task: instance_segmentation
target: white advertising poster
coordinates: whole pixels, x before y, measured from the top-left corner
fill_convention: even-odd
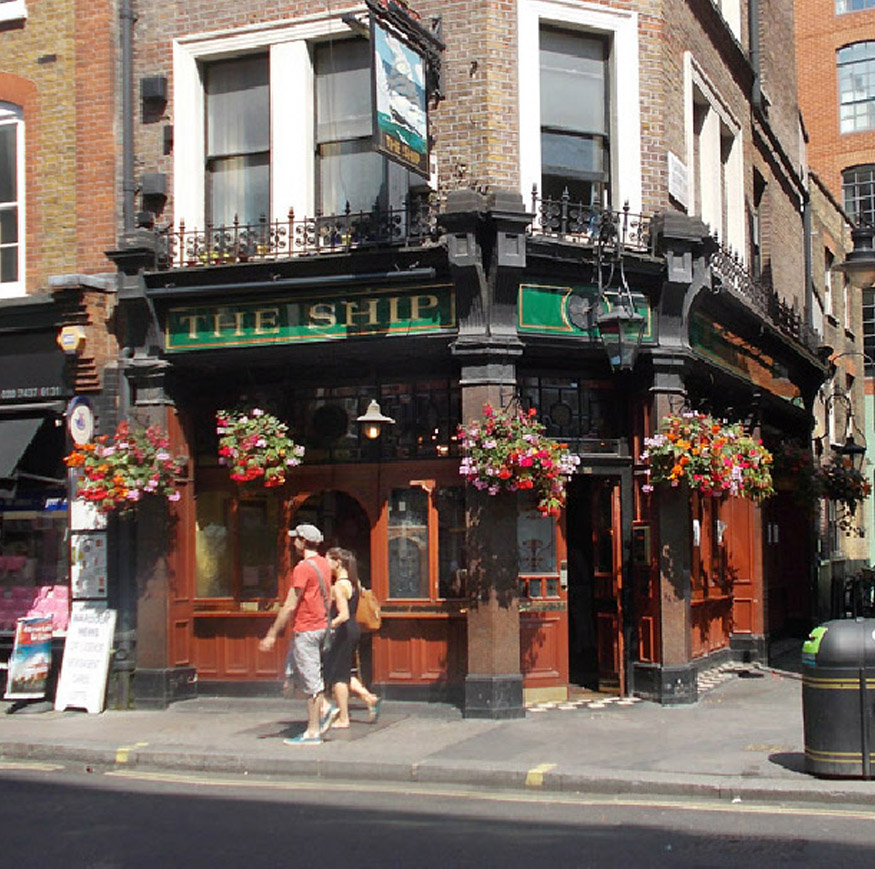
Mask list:
[[[70,539],[70,563],[72,598],[105,598],[107,593],[107,556],[106,533],[99,532],[72,532]]]
[[[80,605],[73,608],[67,634],[55,702],[55,709],[61,711],[69,707],[82,708],[91,713],[100,713],[104,707],[106,685],[116,620],[116,610],[89,607]]]

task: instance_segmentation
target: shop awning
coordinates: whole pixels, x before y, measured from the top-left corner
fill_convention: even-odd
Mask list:
[[[21,418],[0,420],[0,479],[7,479],[12,477],[22,456],[43,422],[45,417],[25,417]]]

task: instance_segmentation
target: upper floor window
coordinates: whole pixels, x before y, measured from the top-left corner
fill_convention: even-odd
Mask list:
[[[541,180],[541,192],[545,198],[559,199],[567,188],[572,201],[592,205],[600,205],[610,201],[610,154],[609,150],[607,49],[604,40],[581,33],[542,27],[540,35]]]
[[[268,58],[262,55],[212,63],[206,66],[204,74],[206,101],[207,222],[214,225],[229,225],[237,218],[241,224],[255,224],[261,219],[267,219],[270,213],[270,120]]]
[[[0,297],[17,294],[21,279],[21,241],[23,237],[23,186],[24,170],[23,151],[24,137],[21,108],[11,104],[0,102]]]
[[[864,289],[862,295],[862,312],[863,346],[865,357],[865,372],[867,376],[875,375],[875,289]]]
[[[837,53],[840,111],[840,132],[847,133],[872,129],[875,125],[875,42],[859,42],[840,49]]]
[[[343,214],[347,207],[354,212],[386,207],[387,160],[372,149],[371,83],[370,74],[370,44],[363,39],[327,43],[317,46],[315,54],[316,110],[317,192],[318,209],[321,214]]]
[[[853,223],[860,225],[875,225],[875,165],[870,164],[852,167],[842,171],[843,198],[845,210]]]
[[[534,188],[545,198],[560,197],[566,188],[574,202],[617,208],[627,201],[633,214],[642,211],[642,172],[640,106],[640,73],[638,19],[636,11],[610,9],[592,4],[571,4],[557,0],[518,0],[519,132],[520,190],[527,202]]]
[[[263,218],[284,223],[292,211],[296,221],[319,215],[341,214],[347,209],[370,212],[375,206],[403,208],[410,185],[409,171],[372,151],[372,108],[370,42],[356,37],[338,18],[286,22],[267,29],[256,27],[178,38],[174,44],[174,219],[191,231],[203,228],[205,220],[215,227],[230,224],[236,216],[242,225],[257,223]]]
[[[841,14],[849,12],[859,11],[871,8],[875,8],[875,0],[835,0],[835,10],[836,14]]]
[[[688,52],[685,57],[685,96],[686,108],[685,135],[687,146],[687,163],[691,168],[691,200],[694,214],[698,214],[718,236],[722,243],[737,251],[745,251],[745,237],[744,172],[740,126],[730,113],[725,102],[712,86]],[[762,228],[758,241],[762,258],[764,243]]]

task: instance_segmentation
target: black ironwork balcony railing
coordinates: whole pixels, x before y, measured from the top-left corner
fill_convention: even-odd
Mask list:
[[[620,211],[571,200],[567,190],[557,199],[540,197],[536,185],[532,188],[532,212],[536,215],[531,231],[533,236],[556,237],[606,247],[618,245],[625,249],[640,252],[648,252],[651,246],[650,217],[630,212],[628,204]]]
[[[796,309],[784,301],[773,287],[753,278],[738,256],[720,245],[710,258],[711,273],[719,285],[728,289],[740,297],[761,314],[783,335],[796,341],[814,353],[820,343],[815,332]]]
[[[184,268],[273,261],[301,256],[343,252],[370,247],[402,246],[419,247],[438,242],[440,235],[437,204],[427,197],[412,197],[405,207],[394,209],[376,209],[366,212],[353,212],[348,207],[345,213],[339,215],[297,218],[291,209],[286,221],[262,219],[255,224],[242,224],[236,218],[231,225],[209,226],[204,229],[189,229],[182,223],[161,233],[162,247],[159,257],[159,268]]]

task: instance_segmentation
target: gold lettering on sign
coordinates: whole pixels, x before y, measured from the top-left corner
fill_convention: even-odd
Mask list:
[[[325,303],[319,303],[308,306],[308,321],[310,326],[317,326],[332,327],[337,324],[337,320],[334,308],[332,305]]]
[[[235,337],[243,335],[243,327],[244,311],[238,311],[234,312],[229,315],[218,311],[213,316],[213,337],[220,337],[224,331],[231,331]]]
[[[254,328],[255,334],[278,334],[280,330],[278,319],[279,317],[279,308],[261,308],[255,310],[255,324]]]
[[[197,324],[202,315],[194,314],[179,314],[179,322],[184,325],[187,323],[189,328],[188,337],[191,340],[196,340],[198,336]]]
[[[434,295],[422,295],[411,297],[411,306],[410,319],[414,321],[420,319],[422,315],[422,310],[430,310],[438,307],[438,298]]]
[[[401,318],[399,314],[398,305],[401,298],[397,296],[391,296],[389,299],[389,320],[390,326],[401,322]]]
[[[378,325],[377,299],[368,299],[363,304],[366,310],[362,310],[357,302],[348,301],[342,302],[346,310],[345,327],[351,327],[355,325],[354,317],[366,318],[361,325],[373,326]]]

